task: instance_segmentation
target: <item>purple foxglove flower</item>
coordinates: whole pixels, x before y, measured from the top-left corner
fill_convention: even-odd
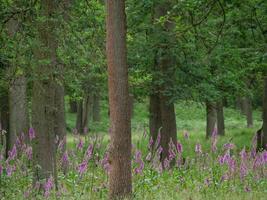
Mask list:
[[[246,160],[247,158],[247,154],[245,148],[245,146],[240,153],[241,160]]]
[[[146,157],[146,160],[149,161],[150,161],[152,157],[152,153],[150,152],[149,152]]]
[[[163,148],[160,146],[157,151],[158,156],[161,156],[159,155],[163,152]]]
[[[245,186],[244,191],[247,192],[251,192],[251,188],[249,186]]]
[[[164,161],[163,165],[164,163],[164,169],[169,169],[170,167],[170,160],[167,158],[165,158]]]
[[[184,132],[184,137],[185,139],[189,139],[189,132],[187,131]]]
[[[219,156],[218,159],[220,165],[223,165],[224,163],[224,156]]]
[[[137,150],[135,154],[135,160],[140,160],[141,158],[141,151]]]
[[[266,150],[262,153],[263,159],[263,160],[265,163],[266,165],[267,161],[267,151]]]
[[[173,149],[169,149],[168,153],[169,151],[169,156],[168,156],[170,161],[174,159],[176,156],[176,155]]]
[[[206,186],[210,186],[211,184],[211,180],[208,178],[207,177],[204,181],[204,183]]]
[[[44,185],[44,194],[45,198],[49,198],[48,197],[50,194],[50,192],[53,187],[53,178],[51,177],[49,178],[48,179]]]
[[[229,158],[228,161],[228,167],[231,172],[234,172],[236,167],[236,162],[233,158]]]
[[[183,148],[182,144],[178,141],[177,142],[177,146],[176,144],[177,152],[181,154],[183,152]]]
[[[87,161],[85,160],[80,164],[79,164],[78,168],[78,172],[80,175],[84,174],[84,173],[87,169]]]
[[[157,148],[159,146],[161,139],[161,131],[160,130],[162,129],[159,129],[159,130],[156,142],[155,146],[156,144],[155,148]]]
[[[65,151],[62,157],[62,161],[63,165],[67,165],[69,161],[68,153],[69,152]]]
[[[29,130],[29,138],[31,142],[36,136],[35,137],[35,132],[33,128],[31,127]]]
[[[135,173],[138,174],[142,173],[142,172],[144,168],[144,163],[142,159],[141,151],[137,150],[135,154],[135,162],[139,165],[136,169],[135,167]]]
[[[29,160],[33,159],[32,158],[32,147],[30,146],[26,148],[25,152],[28,159]]]
[[[221,178],[221,180],[222,182],[228,180],[229,178],[227,174],[224,174]]]
[[[151,150],[153,145],[153,141],[154,142],[152,137],[150,137],[149,144],[148,145],[148,149]]]
[[[15,143],[16,146],[19,147],[21,146],[21,142],[19,137],[17,137]]]
[[[8,158],[9,160],[13,160],[16,156],[17,154],[17,150],[16,145],[14,145],[11,151],[8,152],[9,157]]]
[[[257,142],[257,133],[256,133],[253,138],[252,140],[251,151],[251,156],[254,157],[256,156]]]
[[[195,147],[195,153],[200,154],[202,154],[202,149],[201,144],[197,143]]]
[[[231,143],[227,143],[223,145],[224,149],[229,150],[236,148],[235,147],[235,145]]]
[[[93,146],[94,145],[90,144],[87,149],[86,152],[86,159],[88,160],[92,157],[93,151]]]
[[[3,157],[2,152],[0,152],[0,161],[4,159],[4,155]]]
[[[82,139],[80,137],[79,139],[79,143],[77,145],[77,149],[80,150],[83,148],[84,143]]]
[[[104,154],[103,160],[102,158],[101,163],[101,164],[103,168],[106,172],[107,174],[110,170],[110,166],[111,168],[109,161],[109,156],[107,152]]]
[[[14,166],[12,166],[8,164],[7,163],[6,170],[7,175],[9,178],[16,169],[16,167]]]
[[[240,167],[240,177],[242,181],[244,177],[248,174],[248,170],[247,167],[244,162],[241,162]]]
[[[60,142],[59,140],[58,149],[61,151],[63,151],[64,147],[66,143],[66,136],[64,136],[64,137]]]

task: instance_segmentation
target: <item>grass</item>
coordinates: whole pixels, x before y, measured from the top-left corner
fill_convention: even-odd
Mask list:
[[[241,180],[238,173],[232,174],[228,181],[222,181],[222,176],[229,171],[227,164],[221,165],[218,162],[218,156],[225,153],[223,144],[230,142],[237,146],[231,151],[232,158],[236,160],[237,167],[240,162],[239,153],[244,146],[249,151],[254,133],[261,126],[260,114],[259,110],[254,112],[254,128],[246,129],[246,119],[237,111],[230,108],[225,108],[226,135],[218,138],[218,151],[215,153],[211,153],[211,141],[205,139],[205,109],[201,104],[191,103],[182,103],[176,104],[176,112],[178,132],[178,139],[183,145],[183,151],[182,156],[188,161],[185,165],[160,173],[157,163],[149,162],[145,160],[148,153],[148,136],[144,137],[144,131],[148,129],[148,115],[146,103],[136,103],[132,120],[133,162],[133,170],[140,165],[134,156],[138,149],[142,152],[142,158],[145,164],[144,169],[141,174],[137,174],[133,173],[133,199],[139,200],[165,199],[163,200],[182,199],[194,200],[203,199],[266,199],[267,191],[267,173],[266,164],[260,169],[264,172],[249,168],[247,176]],[[91,132],[84,138],[85,144],[82,150],[75,149],[80,138],[69,133],[67,139],[67,146],[69,153],[69,159],[68,172],[65,176],[60,169],[62,158],[58,157],[60,194],[52,189],[49,199],[106,199],[108,192],[108,177],[103,167],[103,158],[108,146],[109,137],[107,133],[108,125],[107,104],[102,101],[101,122],[97,123],[89,122]],[[37,194],[35,189],[32,188],[32,171],[29,164],[25,171],[16,170],[11,177],[2,176],[0,180],[0,199],[25,199],[25,191],[30,191],[30,195],[26,199],[44,199],[43,194]],[[94,153],[88,164],[88,168],[85,173],[81,175],[77,171],[78,166],[83,162],[84,157],[88,144],[95,143]],[[75,126],[75,114],[67,113],[67,123],[70,130]],[[204,153],[200,156],[196,156],[195,147],[197,143],[201,144]],[[14,161],[17,168],[25,167],[22,161],[26,158],[22,156],[20,160]],[[189,131],[189,140],[184,137],[184,131]],[[250,168],[255,161],[252,159],[247,161]],[[257,178],[256,174],[263,174],[263,177]]]

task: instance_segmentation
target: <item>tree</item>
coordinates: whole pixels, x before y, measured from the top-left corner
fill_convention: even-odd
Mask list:
[[[126,25],[125,2],[124,0],[109,0],[107,3],[107,20],[106,24],[107,28],[107,51],[108,73],[109,100],[110,116],[110,142],[109,157],[111,166],[109,174],[109,195],[110,199],[122,198],[131,194],[132,187],[131,174],[131,133],[130,126],[129,103],[128,80],[127,58],[126,45]]]
[[[32,105],[32,124],[36,134],[35,144],[33,149],[34,157],[34,161],[35,181],[37,181],[48,178],[52,175],[56,181],[55,142],[55,130],[56,122],[55,118],[56,114],[56,94],[58,85],[57,84],[57,76],[54,74],[57,70],[57,54],[56,56],[57,45],[55,29],[55,17],[58,4],[53,0],[42,0],[40,3],[40,17],[43,20],[39,20],[37,25],[38,37],[38,49],[35,49],[35,58],[37,59],[38,63],[34,70],[34,75]]]

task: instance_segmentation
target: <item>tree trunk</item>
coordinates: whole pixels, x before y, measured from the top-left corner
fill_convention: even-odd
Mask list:
[[[65,108],[64,91],[64,87],[58,83],[56,85],[55,102],[56,113],[55,114],[55,134],[60,138],[58,139],[63,140],[66,135],[66,127],[65,112]]]
[[[33,151],[34,155],[34,163],[35,177],[34,181],[38,181],[53,176],[56,183],[57,176],[56,178],[55,145],[55,117],[56,107],[55,103],[56,89],[56,81],[55,74],[57,63],[57,57],[56,53],[57,45],[55,33],[55,23],[53,18],[55,15],[57,4],[55,0],[42,0],[40,4],[40,14],[43,19],[37,26],[39,41],[39,46],[35,53],[36,57],[38,61],[49,60],[49,63],[40,62],[35,69],[35,77],[33,85],[32,110],[32,122],[36,135]]]
[[[98,94],[94,94],[93,99],[93,114],[92,112],[93,117],[93,121],[96,122],[100,122],[101,118],[100,117],[100,98]]]
[[[149,110],[149,122],[150,136],[152,137],[154,144],[158,136],[159,130],[162,126],[161,113],[160,109],[161,109],[160,105],[160,101],[159,96],[158,94],[152,94],[150,95]]]
[[[243,104],[244,110],[246,117],[247,123],[247,127],[249,128],[253,127],[253,115],[252,102],[250,98],[248,97],[244,97],[243,100]]]
[[[13,79],[9,88],[9,133],[10,131],[9,138],[9,142],[8,146],[11,147],[15,144],[16,140],[16,138],[22,134],[23,133],[27,133],[29,128],[28,108],[27,101],[27,95],[26,93],[27,83],[26,79],[24,75],[20,75],[18,76],[13,78]]]
[[[175,113],[174,104],[171,100],[171,96],[168,96],[169,90],[173,85],[172,79],[175,73],[175,58],[172,51],[173,40],[171,35],[170,37],[170,33],[174,28],[174,24],[170,21],[166,21],[163,26],[159,24],[157,28],[159,29],[157,34],[160,34],[162,39],[158,41],[158,45],[160,49],[157,52],[156,68],[162,77],[163,83],[159,85],[159,89],[160,111],[162,124],[160,145],[163,149],[161,156],[161,160],[162,162],[168,157],[169,143],[171,140],[175,145],[177,140],[177,135],[176,118]],[[167,15],[171,8],[171,1],[166,1],[162,3],[158,3],[155,9],[155,16],[157,20]]]
[[[217,121],[218,135],[225,135],[225,130],[224,115],[223,103],[222,101],[218,101],[217,104]]]
[[[70,109],[70,113],[77,113],[77,101],[71,100],[69,102]]]
[[[89,119],[91,118],[92,108],[92,96],[88,95],[89,96],[86,96],[83,107],[83,112],[82,127],[83,132],[80,133],[84,133],[85,128],[88,129],[88,127]]]
[[[267,150],[267,74],[264,78],[264,84],[265,84],[264,88],[264,92],[263,107],[263,129],[262,144],[262,148],[266,150]]]
[[[2,91],[0,98],[0,117],[1,129],[1,133],[5,135],[1,135],[1,143],[5,148],[5,153],[6,159],[8,156],[8,152],[12,147],[6,145],[10,143],[6,140],[9,140],[9,111],[8,96],[8,92],[6,91]]]
[[[209,138],[212,134],[216,127],[216,106],[215,104],[210,102],[206,102],[206,118],[207,116],[206,123],[207,123],[206,128],[206,138]]]
[[[76,124],[76,128],[78,133],[82,133],[83,131],[83,100],[79,100],[77,103],[77,111]]]
[[[109,157],[110,161],[109,184],[109,199],[117,199],[126,197],[131,195],[132,189],[131,160],[131,124],[129,114],[129,102],[128,79],[128,75],[126,41],[126,25],[125,2],[124,0],[109,0],[107,3],[107,50],[108,72],[109,97],[110,117],[110,142]]]

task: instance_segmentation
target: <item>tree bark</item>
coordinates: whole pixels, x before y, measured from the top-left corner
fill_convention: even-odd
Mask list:
[[[248,128],[252,128],[253,126],[253,113],[252,102],[250,98],[248,97],[244,97],[243,101],[245,114],[246,115],[247,125]]]
[[[57,45],[55,33],[55,25],[54,18],[57,5],[56,1],[52,0],[42,0],[40,4],[40,14],[43,19],[37,26],[39,41],[39,46],[35,53],[37,60],[40,61],[35,70],[35,77],[33,85],[32,110],[32,124],[36,134],[35,142],[33,150],[34,158],[34,165],[35,177],[34,181],[38,181],[53,176],[56,183],[57,176],[56,178],[55,134],[55,129],[56,103],[55,105],[56,88],[57,84],[54,72],[57,70],[57,57],[56,53]],[[42,60],[49,60],[50,62],[43,63]]]
[[[158,136],[159,130],[162,126],[161,114],[161,110],[160,99],[158,94],[152,94],[150,95],[149,110],[149,122],[150,136],[152,137],[154,144]]]
[[[109,184],[109,199],[117,199],[126,197],[131,195],[132,189],[131,160],[131,124],[129,114],[129,102],[128,79],[127,54],[126,41],[126,25],[125,2],[124,0],[109,0],[107,3],[107,49],[108,73],[109,96],[110,118],[110,142],[109,157],[110,161]]]
[[[5,156],[7,159],[8,155],[8,151],[13,147],[6,145],[10,143],[6,140],[9,140],[9,111],[8,96],[8,92],[6,91],[2,91],[0,98],[0,114],[1,132],[3,134],[5,131],[5,135],[1,135],[1,143],[5,148]]]
[[[264,78],[264,91],[263,108],[263,129],[262,144],[262,148],[266,150],[267,150],[267,74]]]
[[[24,75],[20,75],[18,76],[13,78],[13,79],[9,88],[9,133],[10,131],[9,138],[9,142],[8,146],[12,147],[15,143],[18,136],[23,133],[27,133],[29,128],[28,106],[27,103],[27,92],[26,94],[27,83],[26,79]]]
[[[71,100],[69,102],[70,109],[70,113],[77,113],[77,101]]]
[[[207,116],[206,123],[207,123],[206,128],[206,138],[209,138],[212,134],[216,127],[216,105],[213,103],[207,101],[206,104],[206,118]]]
[[[86,96],[83,107],[83,112],[82,127],[83,132],[80,133],[84,133],[84,129],[87,128],[88,130],[88,126],[89,120],[90,119],[92,114],[91,115],[92,111],[92,97],[93,96],[90,95]]]
[[[98,94],[94,94],[93,99],[93,114],[92,112],[93,117],[93,121],[96,122],[100,122],[101,118],[100,117],[100,96]]]
[[[174,29],[174,25],[171,21],[166,21],[163,26],[159,24],[157,28],[159,32],[155,34],[161,34],[161,40],[157,42],[160,49],[157,51],[156,70],[162,75],[163,83],[159,85],[159,90],[160,110],[162,127],[161,132],[161,138],[160,145],[163,149],[161,156],[161,160],[162,162],[168,157],[169,143],[171,140],[176,145],[177,137],[176,117],[175,114],[174,104],[171,100],[171,96],[166,93],[169,93],[169,89],[173,86],[172,78],[175,73],[175,58],[171,49],[173,44],[172,42],[173,40],[171,35],[170,37],[170,32]],[[155,9],[155,15],[156,19],[166,16],[171,8],[171,1],[166,1],[162,3],[158,3]]]
[[[225,129],[224,114],[223,103],[222,101],[218,101],[217,104],[217,121],[218,135],[225,135]]]
[[[76,128],[78,133],[82,133],[83,131],[83,100],[79,100],[77,103],[77,111],[76,124]]]

